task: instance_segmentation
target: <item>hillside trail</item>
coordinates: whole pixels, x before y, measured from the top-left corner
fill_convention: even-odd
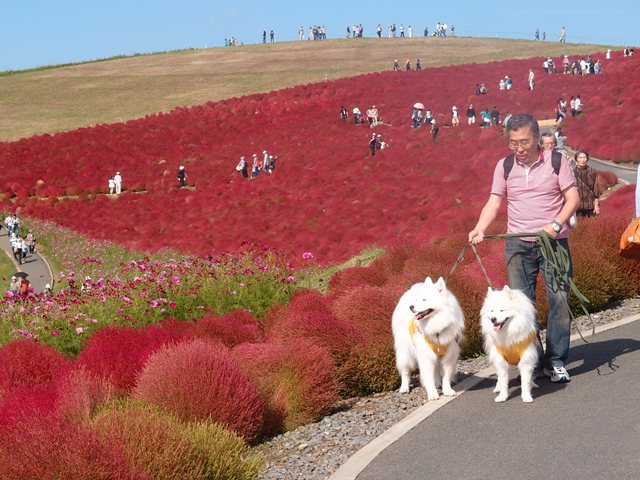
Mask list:
[[[4,227],[0,233],[0,246],[4,252],[11,260],[16,267],[16,272],[23,272],[28,274],[28,278],[35,293],[42,293],[47,283],[53,286],[53,272],[47,260],[38,252],[36,243],[36,251],[32,254],[28,254],[21,265],[17,263],[13,256],[7,230]],[[7,284],[5,290],[8,290],[9,285]]]

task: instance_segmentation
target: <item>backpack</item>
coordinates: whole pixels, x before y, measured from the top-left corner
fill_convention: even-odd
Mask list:
[[[513,167],[515,159],[515,155],[511,154],[505,158],[503,166],[504,166],[504,177],[505,181],[508,180],[509,175]],[[559,151],[553,150],[551,159],[554,172],[558,176],[561,164],[562,155]]]

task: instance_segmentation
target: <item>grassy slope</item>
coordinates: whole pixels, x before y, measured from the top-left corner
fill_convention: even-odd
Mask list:
[[[312,42],[307,41],[185,51],[127,58],[25,72],[0,77],[0,140],[12,140],[40,133],[49,133],[100,123],[121,121],[180,106],[195,105],[200,103],[306,83],[351,76],[390,68],[395,57],[403,66],[405,58],[420,58],[424,67],[559,54],[582,54],[605,50],[605,46],[496,39],[419,37],[411,39],[347,39]]]

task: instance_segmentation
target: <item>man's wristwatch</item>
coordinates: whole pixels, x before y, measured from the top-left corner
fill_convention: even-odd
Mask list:
[[[560,233],[562,229],[562,225],[558,222],[555,220],[554,220],[551,222],[552,228],[556,233]]]

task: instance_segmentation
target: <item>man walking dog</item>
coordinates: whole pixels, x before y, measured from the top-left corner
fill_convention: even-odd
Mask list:
[[[559,166],[552,159],[551,151],[541,150],[539,146],[539,126],[534,116],[521,114],[512,116],[506,126],[506,133],[512,154],[499,161],[494,172],[490,198],[483,208],[476,226],[468,235],[469,242],[477,244],[483,241],[486,230],[496,218],[503,200],[507,201],[508,233],[537,233],[542,231],[557,240],[558,246],[564,248],[569,254],[568,233],[568,221],[578,207],[579,197],[573,173],[563,153]],[[513,237],[506,239],[505,257],[511,289],[520,289],[535,303],[536,279],[540,270],[545,284],[549,306],[546,345],[543,361],[543,372],[554,382],[570,382],[570,377],[565,368],[569,350],[570,322],[568,299],[569,286],[564,282],[556,281],[534,238]],[[569,276],[573,272],[569,266]]]

